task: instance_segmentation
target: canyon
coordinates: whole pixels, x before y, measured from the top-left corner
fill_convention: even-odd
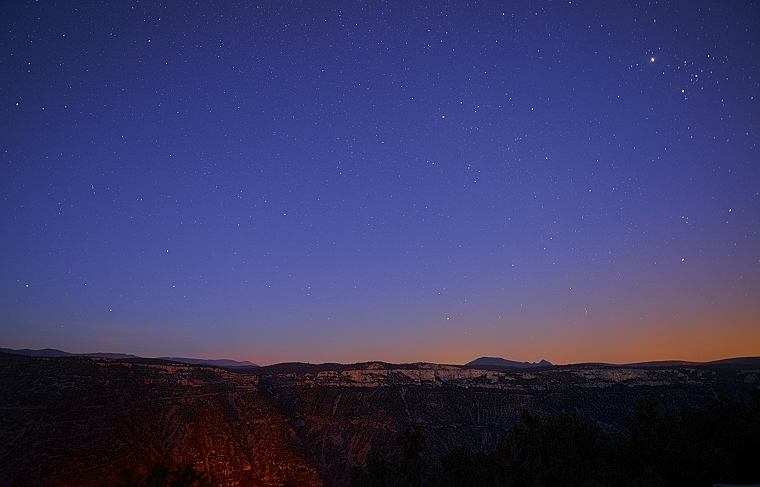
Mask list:
[[[703,407],[718,397],[741,401],[760,384],[760,363],[756,360],[708,364],[641,364],[637,366],[590,364],[521,368],[427,364],[392,364],[377,362],[354,364],[280,364],[264,367],[225,368],[152,359],[120,359],[82,356],[35,357],[0,352],[0,486],[113,486],[124,469],[141,471],[158,462],[173,465],[189,465],[212,476],[218,486],[346,486],[349,468],[393,451],[398,433],[409,426],[418,426],[425,436],[425,456],[432,460],[462,445],[472,450],[491,451],[509,435],[524,411],[543,416],[561,412],[577,413],[592,420],[604,433],[624,432],[627,418],[643,398],[656,400],[662,409],[672,412]]]

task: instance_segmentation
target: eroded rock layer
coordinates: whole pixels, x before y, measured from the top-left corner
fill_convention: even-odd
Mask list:
[[[489,451],[505,438],[524,410],[543,415],[561,411],[577,412],[594,420],[605,431],[623,429],[624,419],[642,397],[657,398],[662,406],[673,411],[703,406],[719,395],[740,400],[759,383],[760,371],[750,367],[698,366],[635,368],[586,365],[524,370],[489,370],[430,364],[397,365],[378,363],[312,366],[292,363],[237,372],[213,367],[144,360],[123,361],[88,357],[35,358],[0,353],[0,485],[18,486],[113,485],[123,469],[143,470],[159,461],[171,465],[193,465],[197,470],[210,473],[222,486],[345,485],[350,466],[364,463],[370,454],[383,455],[392,450],[397,433],[409,424],[422,426],[430,460],[460,445]]]

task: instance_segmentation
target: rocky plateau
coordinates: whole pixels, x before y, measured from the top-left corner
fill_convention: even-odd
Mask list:
[[[537,367],[526,369],[425,364],[279,364],[274,366],[230,369],[157,360],[86,357],[31,357],[0,352],[0,486],[113,486],[124,469],[142,470],[159,461],[172,465],[193,465],[198,471],[209,472],[220,486],[345,486],[350,466],[364,464],[370,455],[382,456],[393,449],[395,436],[406,426],[420,425],[426,439],[426,454],[431,460],[462,444],[472,449],[493,450],[510,432],[524,410],[541,416],[559,412],[576,412],[593,420],[604,432],[624,432],[625,418],[642,398],[653,398],[668,411],[702,407],[719,396],[742,401],[750,389],[760,386],[760,365],[755,363],[660,366],[614,366],[597,364]]]

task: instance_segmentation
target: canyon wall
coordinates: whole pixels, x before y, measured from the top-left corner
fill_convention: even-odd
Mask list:
[[[282,364],[277,366],[237,370],[145,360],[119,360],[87,357],[35,358],[0,353],[0,486],[113,486],[123,469],[143,470],[159,461],[171,465],[193,465],[197,470],[210,473],[219,486],[345,486],[349,467],[363,464],[370,455],[384,456],[393,450],[397,432],[410,425],[420,425],[427,441],[425,454],[432,460],[460,445],[488,451],[504,439],[525,410],[542,416],[562,411],[579,413],[595,421],[604,432],[619,432],[625,427],[625,417],[642,397],[655,398],[669,412],[702,406],[719,396],[742,400],[750,388],[760,385],[760,369],[735,366],[697,366],[641,368],[583,365],[524,370],[512,369],[489,370],[430,364],[397,365],[380,363],[345,365]]]

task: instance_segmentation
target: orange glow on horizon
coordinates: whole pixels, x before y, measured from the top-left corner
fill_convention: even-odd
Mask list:
[[[282,357],[275,353],[259,362],[251,358],[242,358],[264,365],[289,361],[320,363],[329,362],[352,363],[375,361],[394,363],[427,362],[445,364],[464,364],[481,356],[492,356],[518,361],[537,362],[544,359],[556,364],[596,362],[619,364],[666,360],[680,360],[696,362],[706,362],[728,358],[752,356],[760,356],[760,326],[751,318],[744,322],[720,326],[708,322],[701,325],[655,325],[645,326],[593,327],[541,336],[523,332],[514,338],[495,340],[472,338],[447,340],[442,337],[430,337],[420,346],[420,340],[410,339],[402,346],[393,347],[371,341],[341,347],[316,357],[304,349]]]

